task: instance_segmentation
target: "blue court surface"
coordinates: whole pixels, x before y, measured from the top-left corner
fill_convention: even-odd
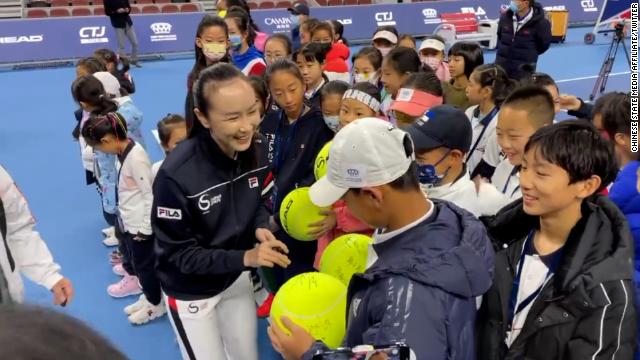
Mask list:
[[[38,221],[38,228],[58,262],[62,265],[64,275],[74,282],[76,297],[70,307],[61,310],[86,322],[103,334],[133,360],[156,359],[180,359],[179,349],[167,317],[140,328],[129,324],[122,309],[136,298],[112,299],[106,294],[106,287],[119,279],[111,271],[108,261],[109,250],[102,245],[100,229],[106,226],[101,214],[99,199],[95,189],[85,185],[78,144],[72,139],[71,132],[75,124],[73,112],[77,107],[71,97],[70,86],[75,76],[75,68],[68,67],[48,69],[0,72],[0,97],[3,111],[0,117],[0,162],[13,176],[30,202],[31,208]],[[159,160],[163,154],[150,133],[158,121],[169,112],[182,113],[186,89],[186,77],[193,63],[193,59],[143,63],[144,68],[131,70],[138,89],[134,97],[137,106],[144,112],[144,130],[149,153],[153,161]],[[590,93],[611,40],[610,36],[599,35],[594,45],[584,45],[582,38],[589,28],[571,28],[565,44],[556,44],[540,58],[538,70],[549,74],[558,81],[562,93],[574,94],[586,99]],[[620,51],[606,90],[630,91],[630,73],[624,55]],[[32,284],[27,284],[27,302],[49,305],[53,299],[47,291]],[[261,359],[278,359],[266,337],[265,322],[261,322],[259,338]],[[492,62],[495,54],[487,51],[484,62]]]

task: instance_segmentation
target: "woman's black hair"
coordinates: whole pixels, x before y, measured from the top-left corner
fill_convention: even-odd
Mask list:
[[[325,63],[326,56],[330,49],[330,44],[326,44],[310,42],[304,46],[294,54],[294,59],[296,59],[298,55],[302,55],[305,61],[311,62],[316,61],[321,64]]]
[[[255,32],[259,32],[260,31],[258,27],[253,20],[251,16],[251,10],[247,2],[243,0],[226,0],[227,5],[227,9],[229,9],[235,6],[242,8],[249,15],[250,23],[251,26]]]
[[[402,86],[404,88],[414,89],[436,96],[443,97],[443,91],[441,82],[433,71],[430,69],[428,69],[432,71],[426,71],[414,73],[410,74],[405,81]]]
[[[157,123],[157,129],[161,144],[164,146],[167,146],[170,139],[171,133],[177,125],[184,126],[185,124],[185,119],[181,115],[175,114],[168,114]]]
[[[313,37],[313,34],[317,31],[321,31],[323,30],[329,32],[329,33],[331,37],[331,41],[333,44],[333,38],[335,34],[334,31],[333,26],[327,22],[323,21],[316,23],[312,28],[308,29],[310,30],[311,37]]]
[[[589,122],[582,120],[568,120],[540,128],[530,138],[525,147],[525,153],[534,149],[543,159],[561,168],[567,172],[571,184],[589,179],[595,175],[601,178],[601,184],[595,193],[602,191],[616,178],[618,171],[612,144],[601,136],[596,128]]]
[[[602,126],[609,136],[610,139],[614,139],[615,134],[623,134],[631,136],[631,100],[630,93],[614,92],[609,92],[600,97],[595,103],[593,111],[593,116],[600,115],[602,120]]]
[[[402,34],[399,38],[398,42],[399,42],[405,39],[409,39],[414,45],[415,48],[416,46],[416,41],[414,37],[408,34]]]
[[[292,75],[298,79],[304,85],[304,79],[302,74],[300,70],[297,65],[293,61],[286,59],[279,59],[268,66],[264,74],[264,78],[269,88],[273,77],[276,73],[281,71],[286,72]]]
[[[239,29],[247,34],[247,42],[249,46],[253,46],[256,36],[256,32],[252,25],[252,21],[250,15],[241,7],[237,6],[233,6],[228,9],[226,14],[225,19],[233,19]]]
[[[385,60],[397,73],[402,74],[407,74],[419,72],[421,66],[421,62],[419,57],[416,51],[412,49],[401,47],[396,47],[390,51]]]
[[[376,71],[380,69],[383,61],[383,57],[380,51],[376,48],[372,46],[368,46],[360,49],[352,58],[352,62],[355,63],[355,60],[359,58],[366,57],[371,63],[376,70]]]
[[[263,104],[263,108],[260,109],[260,113],[261,117],[265,115],[266,109],[270,107],[269,98],[269,92],[266,83],[262,77],[253,75],[248,78],[255,92],[258,99]]]
[[[102,59],[95,57],[88,57],[79,60],[76,64],[76,67],[83,67],[91,74],[98,72],[107,71],[106,64]]]
[[[515,90],[517,83],[509,77],[505,70],[500,65],[494,64],[487,64],[477,67],[474,72],[477,76],[477,81],[481,87],[490,87],[492,90],[492,100],[498,108],[502,104],[509,94]]]
[[[124,140],[128,138],[126,121],[123,116],[116,112],[110,112],[106,114],[92,114],[82,128],[81,132],[84,139],[89,146],[94,146],[99,144],[104,137],[111,135],[120,140]]]
[[[521,66],[521,70],[527,73],[528,75],[527,77],[523,78],[520,82],[522,86],[532,85],[541,87],[554,86],[559,93],[559,89],[553,78],[549,75],[545,73],[535,72],[535,68],[530,64],[526,64]]]
[[[343,24],[336,20],[330,20],[334,30],[334,34],[338,35],[338,39],[342,41],[342,42],[345,46],[349,46],[347,39],[345,39],[343,35],[344,33],[344,28]]]
[[[212,27],[218,27],[222,28],[228,37],[228,28],[224,20],[216,15],[206,14],[199,23],[196,33],[196,38],[200,38],[206,29]],[[201,71],[207,67],[206,58],[201,48],[196,45],[195,46],[195,63],[188,77],[188,88],[191,89],[192,85],[197,79]],[[228,55],[226,55],[218,62],[229,62],[230,60]]]
[[[290,38],[287,35],[280,33],[279,33],[269,36],[265,43],[265,47],[268,42],[273,41],[277,41],[282,43],[285,47],[289,56],[291,56],[293,52],[293,44]]]
[[[211,109],[212,103],[209,99],[209,94],[213,91],[221,86],[221,84],[236,79],[246,82],[250,87],[251,85],[249,78],[233,65],[224,63],[220,63],[209,67],[202,71],[193,88],[195,107],[203,114],[207,117]],[[253,169],[257,165],[258,153],[259,149],[255,145],[255,137],[249,149],[238,154],[237,160],[241,170]],[[209,136],[209,130],[203,127],[201,123],[196,120],[193,124],[192,128],[188,129],[190,138],[198,136]]]
[[[349,84],[343,81],[337,80],[327,82],[320,91],[320,96],[321,102],[325,96],[334,95],[340,95],[341,98],[350,87]]]
[[[95,108],[92,112],[92,114],[103,115],[107,113],[116,111],[118,107],[116,103],[110,97],[105,91],[103,84],[95,77],[92,75],[86,75],[76,79],[72,84],[71,90],[74,100],[79,103],[82,102],[89,104]]]
[[[381,102],[382,98],[380,88],[368,82],[360,82],[355,84],[351,87],[351,88],[355,90],[361,91],[371,96],[379,102]]]
[[[463,57],[465,62],[464,71],[465,76],[468,78],[477,66],[478,67],[484,63],[484,59],[482,49],[477,43],[473,42],[457,42],[453,44],[449,50],[448,55],[449,57],[454,56],[459,56]]]

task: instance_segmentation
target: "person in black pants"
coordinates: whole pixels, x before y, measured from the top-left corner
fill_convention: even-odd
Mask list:
[[[138,62],[138,43],[132,20],[130,16],[131,8],[130,4],[128,0],[104,0],[104,6],[105,14],[110,17],[111,23],[117,35],[119,51],[120,56],[125,56],[125,37],[129,39],[132,47],[131,58],[131,64],[137,67],[141,67]]]

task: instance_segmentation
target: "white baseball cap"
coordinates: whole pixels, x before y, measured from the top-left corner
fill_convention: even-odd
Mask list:
[[[436,39],[425,39],[421,44],[419,50],[420,51],[427,48],[432,49],[434,49],[438,51],[444,51],[445,49],[445,44],[442,42]]]
[[[378,118],[364,118],[352,122],[337,133],[332,142],[329,153],[326,176],[317,181],[310,189],[310,196],[313,203],[321,207],[330,206],[344,196],[349,189],[379,186],[391,183],[406,173],[414,159],[413,146],[408,134],[386,121]],[[407,151],[405,145],[408,141],[411,151]]]
[[[398,43],[398,36],[392,32],[387,30],[380,30],[375,33],[372,40],[380,39],[384,39],[390,42],[395,45]]]
[[[92,75],[95,77],[102,83],[106,93],[115,97],[116,98],[120,98],[121,94],[120,90],[121,86],[119,82],[115,76],[108,72],[103,71],[101,72],[97,72]]]

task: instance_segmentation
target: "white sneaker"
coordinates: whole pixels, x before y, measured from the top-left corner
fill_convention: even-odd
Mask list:
[[[142,325],[162,316],[166,313],[166,309],[165,305],[163,301],[156,306],[151,304],[144,298],[142,308],[130,315],[127,319],[133,324],[138,325]]]
[[[142,294],[136,302],[125,307],[124,311],[127,315],[131,315],[143,308],[148,302],[144,294]]]
[[[114,235],[112,236],[107,237],[102,241],[105,246],[110,247],[118,246],[119,244],[119,242],[116,236]]]
[[[111,237],[115,235],[115,229],[112,225],[111,227],[106,228],[102,230],[102,234],[103,233],[105,237]]]

